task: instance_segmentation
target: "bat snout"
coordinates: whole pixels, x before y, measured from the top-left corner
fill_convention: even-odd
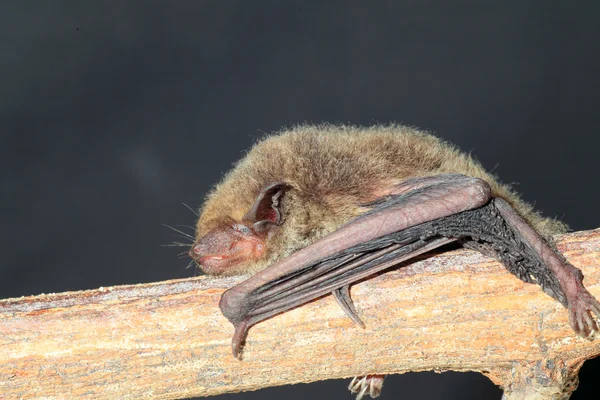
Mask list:
[[[207,274],[216,275],[223,274],[225,269],[230,265],[229,257],[225,255],[215,254],[211,254],[204,243],[200,242],[193,245],[189,251],[188,254],[199,266],[202,271]]]
[[[207,274],[214,275],[234,275],[243,271],[244,263],[255,259],[261,256],[264,251],[264,241],[255,234],[251,229],[244,225],[237,224],[232,227],[225,227],[208,232],[206,235],[198,239],[195,244],[191,247],[188,253],[191,258],[198,263],[201,270]]]
[[[206,246],[201,243],[195,243],[190,249],[188,253],[189,256],[193,259],[197,261],[201,261],[200,260],[208,257],[213,258],[223,258],[220,256],[207,256],[208,252]]]

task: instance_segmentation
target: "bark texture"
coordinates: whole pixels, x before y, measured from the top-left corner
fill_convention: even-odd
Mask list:
[[[504,388],[506,399],[566,399],[577,384],[577,373],[583,362],[600,354],[600,340],[587,340],[575,336],[569,326],[566,309],[541,291],[538,286],[521,282],[498,263],[472,251],[460,250],[424,259],[353,286],[351,294],[367,329],[358,328],[339,308],[331,295],[251,327],[241,362],[232,357],[230,343],[233,329],[217,308],[220,296],[225,289],[242,281],[243,277],[213,279],[199,278],[0,300],[0,398],[175,399],[257,389],[265,387],[369,374],[386,374],[428,370],[479,371]],[[600,230],[573,233],[557,238],[557,247],[585,276],[584,284],[596,297],[600,297]]]

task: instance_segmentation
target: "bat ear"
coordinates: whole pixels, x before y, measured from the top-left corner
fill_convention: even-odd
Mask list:
[[[269,185],[263,188],[257,197],[254,204],[251,209],[241,220],[245,222],[252,223],[256,231],[259,232],[265,231],[269,226],[276,225],[281,225],[282,221],[281,213],[280,209],[281,205],[281,200],[284,194],[291,186],[284,182],[278,182]]]

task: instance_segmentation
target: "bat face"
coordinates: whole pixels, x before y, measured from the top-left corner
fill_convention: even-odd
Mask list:
[[[283,223],[280,207],[283,194],[289,185],[279,182],[267,186],[258,194],[252,208],[238,221],[227,218],[218,226],[196,240],[189,252],[190,257],[195,261],[203,272],[209,275],[232,275],[243,274],[247,269],[247,265],[264,257],[268,239],[275,235]]]

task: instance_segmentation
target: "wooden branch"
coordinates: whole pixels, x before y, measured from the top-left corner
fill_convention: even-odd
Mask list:
[[[376,373],[395,373],[428,370],[480,371],[505,389],[508,398],[566,398],[577,385],[577,373],[584,360],[600,355],[600,340],[590,341],[576,337],[569,326],[566,310],[534,285],[524,283],[508,273],[501,265],[474,252],[461,250],[429,258],[354,286],[352,294],[360,314],[367,326],[365,330],[356,327],[329,296],[259,324],[250,330],[242,361],[232,358],[230,343],[233,328],[218,310],[221,292],[244,279],[239,277],[219,279],[198,278],[4,300],[0,302],[0,398],[174,399],[259,389],[264,387]],[[558,239],[558,247],[572,263],[583,270],[587,287],[596,297],[600,295],[600,229],[566,235]]]

